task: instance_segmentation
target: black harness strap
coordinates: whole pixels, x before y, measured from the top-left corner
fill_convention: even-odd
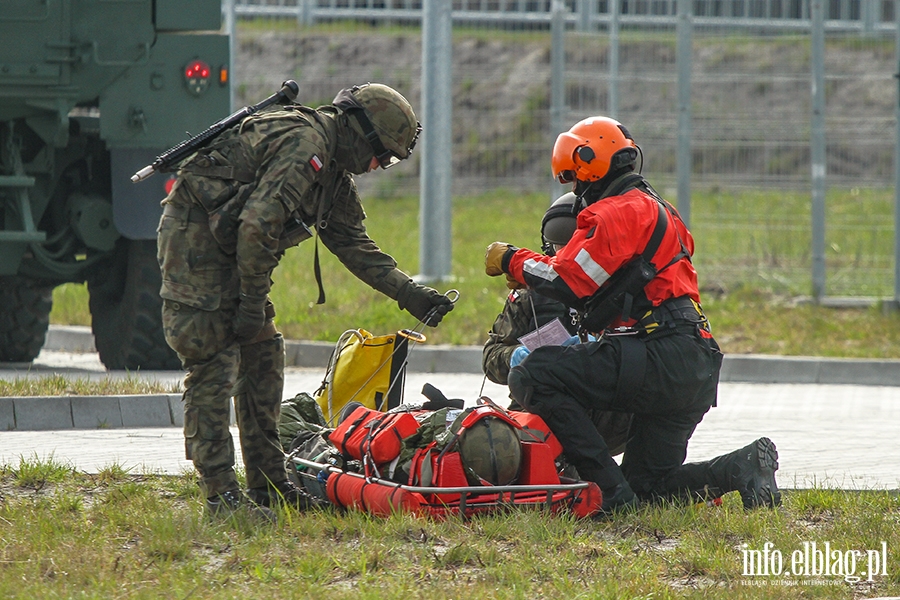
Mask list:
[[[644,378],[646,369],[646,346],[644,340],[632,335],[618,336],[614,338],[619,343],[620,353],[620,367],[616,390],[616,394],[612,404],[613,409],[624,409],[630,400],[634,398],[638,391]]]

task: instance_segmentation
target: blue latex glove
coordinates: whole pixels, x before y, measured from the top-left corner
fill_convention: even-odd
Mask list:
[[[561,346],[566,347],[564,346],[569,346],[577,344],[582,343],[580,337],[576,335],[574,335],[563,342],[562,342]]]
[[[569,346],[582,343],[582,341],[578,335],[574,335],[569,338],[562,343],[561,346]],[[588,334],[587,342],[594,342],[598,340],[593,334]]]
[[[510,367],[512,368],[519,365],[531,352],[524,346],[518,346],[511,355],[510,360]]]

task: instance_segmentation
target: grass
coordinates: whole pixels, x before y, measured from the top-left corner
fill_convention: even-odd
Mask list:
[[[130,374],[124,378],[107,377],[100,380],[94,380],[59,374],[51,374],[38,377],[17,377],[11,380],[0,380],[0,397],[49,396],[147,394],[182,393],[181,384],[162,383],[150,380],[143,380],[139,376]]]
[[[167,476],[130,473],[114,464],[95,474],[80,473],[56,461],[32,458],[0,469],[0,595],[5,598],[400,598],[738,598],[860,598],[900,594],[900,580],[895,553],[900,544],[900,500],[895,493],[882,491],[853,492],[818,489],[786,492],[782,510],[745,512],[731,493],[722,507],[660,505],[602,523],[528,512],[444,521],[399,514],[384,520],[357,513],[281,513],[278,526],[257,526],[242,520],[211,522],[204,517],[194,474]],[[849,584],[840,577],[772,577],[743,575],[743,549],[762,549],[767,542],[788,558],[806,542],[841,550],[880,550],[885,542],[888,556],[887,574]]]
[[[900,358],[900,314],[882,312],[878,306],[867,309],[838,309],[796,302],[811,291],[808,194],[799,193],[725,192],[715,190],[695,194],[692,201],[693,231],[696,243],[695,262],[698,269],[704,306],[725,352],[884,358]],[[539,224],[548,201],[544,194],[526,195],[499,190],[484,195],[454,198],[452,241],[452,280],[435,284],[440,290],[459,289],[461,299],[439,328],[427,330],[430,343],[481,345],[507,294],[502,278],[489,278],[483,274],[483,249],[498,238],[523,247],[539,248]],[[335,341],[344,330],[361,327],[379,333],[412,327],[416,321],[386,298],[356,279],[322,246],[320,254],[327,303],[316,306],[317,289],[313,273],[313,240],[288,251],[275,273],[272,295],[277,311],[276,323],[288,339]],[[830,296],[852,288],[857,296],[892,297],[893,263],[892,198],[889,190],[831,190],[829,199],[826,261]],[[419,255],[418,198],[368,198],[366,223],[371,237],[411,275],[417,273]],[[56,288],[51,323],[89,325],[85,286],[69,285]]]

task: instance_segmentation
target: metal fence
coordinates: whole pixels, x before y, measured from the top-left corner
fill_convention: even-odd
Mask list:
[[[821,54],[813,54],[811,0],[693,0],[686,21],[674,0],[539,0],[457,0],[452,3],[452,193],[467,194],[500,187],[533,192],[558,193],[550,182],[549,153],[557,133],[590,114],[606,114],[624,121],[644,150],[644,173],[655,186],[687,213],[698,242],[697,261],[707,287],[728,289],[745,282],[799,295],[896,297],[895,190],[897,30],[895,0],[821,0],[824,39]],[[239,104],[263,97],[286,76],[299,80],[307,103],[328,102],[336,90],[358,81],[378,80],[398,88],[418,107],[422,101],[421,2],[406,0],[238,0],[233,8],[238,21],[235,72]],[[419,162],[411,161],[372,181],[372,194],[413,193],[419,188]],[[813,141],[819,133],[825,141],[823,159],[826,187],[817,190],[811,165],[816,159]],[[816,111],[811,83],[817,60],[823,65],[824,107]],[[688,23],[687,59],[683,53],[684,23]],[[554,39],[554,17],[565,33]]]

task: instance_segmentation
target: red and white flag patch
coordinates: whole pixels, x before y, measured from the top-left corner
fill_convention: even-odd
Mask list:
[[[323,168],[324,164],[318,156],[314,154],[309,161],[310,166],[311,165],[315,172],[319,172]]]

